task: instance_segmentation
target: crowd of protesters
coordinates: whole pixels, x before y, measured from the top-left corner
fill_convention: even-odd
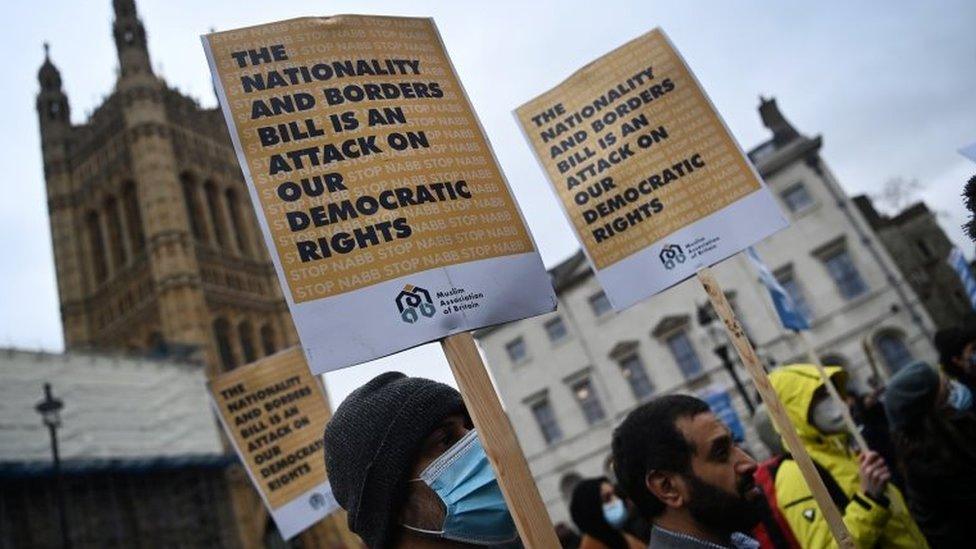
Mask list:
[[[901,368],[882,386],[867,390],[850,381],[842,367],[826,366],[827,376],[844,400],[833,399],[817,366],[798,364],[775,368],[768,377],[857,547],[943,548],[970,547],[970,522],[976,515],[976,418],[973,411],[973,390],[976,386],[976,330],[958,329],[940,331],[935,340],[940,364],[917,362]],[[604,477],[581,480],[573,489],[569,510],[574,525],[556,524],[556,532],[563,547],[590,549],[691,548],[821,548],[837,546],[828,525],[791,455],[761,406],[753,418],[756,431],[773,456],[759,463],[735,441],[729,429],[700,398],[667,394],[632,410],[612,434],[613,481]],[[494,473],[458,392],[443,383],[386,372],[351,394],[337,409],[324,434],[327,469],[336,500],[347,512],[349,527],[372,548],[523,547]],[[869,448],[858,448],[847,430],[843,406],[847,406]]]

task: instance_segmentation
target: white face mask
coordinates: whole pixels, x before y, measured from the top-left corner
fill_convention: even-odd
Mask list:
[[[844,418],[842,404],[833,398],[821,398],[811,407],[811,424],[824,434],[836,434],[845,432]]]

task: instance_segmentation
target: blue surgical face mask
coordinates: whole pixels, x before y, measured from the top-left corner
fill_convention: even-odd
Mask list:
[[[441,530],[426,530],[404,524],[406,529],[471,544],[490,545],[513,541],[518,536],[515,524],[508,510],[493,470],[476,432],[472,430],[422,471],[420,478],[412,480],[425,482],[443,501],[446,511],[446,515]]]
[[[972,407],[973,401],[973,397],[969,388],[956,380],[949,380],[949,393],[947,399],[947,404],[954,409],[958,411],[969,411]]]
[[[626,521],[627,517],[627,511],[623,500],[614,497],[614,500],[608,503],[604,503],[602,507],[603,511],[603,516],[608,524],[615,529],[620,529]]]

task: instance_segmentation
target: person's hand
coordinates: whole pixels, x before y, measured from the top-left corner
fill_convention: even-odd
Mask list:
[[[863,492],[873,499],[877,500],[881,500],[884,496],[888,481],[891,479],[891,474],[883,458],[877,452],[868,450],[860,454],[859,459],[859,465],[860,487]]]

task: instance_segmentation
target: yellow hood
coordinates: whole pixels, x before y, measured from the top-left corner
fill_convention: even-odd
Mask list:
[[[809,421],[810,408],[816,391],[824,385],[816,366],[809,364],[794,364],[778,368],[769,374],[769,379],[774,389],[785,407],[790,420],[801,438],[807,439],[822,438],[823,436]],[[843,395],[847,378],[847,374],[842,368],[834,366],[828,366],[824,368],[842,396]]]

